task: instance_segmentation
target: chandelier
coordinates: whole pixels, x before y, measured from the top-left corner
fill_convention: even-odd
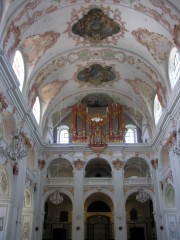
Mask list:
[[[64,200],[63,196],[61,195],[59,191],[56,191],[56,192],[50,195],[49,201],[54,204],[56,205],[62,203]]]
[[[142,189],[144,188],[140,188],[138,194],[136,196],[136,200],[139,202],[144,203],[149,199],[149,195]]]
[[[25,134],[24,132],[18,131],[15,133],[14,133],[10,144],[5,143],[5,140],[4,143],[6,144],[2,144],[2,140],[3,140],[1,137],[0,155],[3,157],[12,161],[18,161],[27,155],[29,148],[31,148],[31,144],[29,140]],[[4,145],[6,146],[3,146]]]

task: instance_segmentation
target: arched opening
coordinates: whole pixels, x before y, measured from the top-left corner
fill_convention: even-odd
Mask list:
[[[126,162],[126,163],[124,167],[124,177],[127,178],[135,179],[136,178],[147,178],[149,181],[150,175],[150,170],[148,165],[144,159],[138,157],[134,157],[130,159]],[[145,179],[144,180],[145,182]]]
[[[54,240],[55,240],[64,239],[62,240],[72,239],[72,203],[70,199],[66,194],[62,193],[55,189],[54,190],[49,196],[46,202],[45,203],[45,212],[43,230],[43,239]],[[55,194],[59,194],[60,197],[60,201],[55,201],[55,198],[56,200]]]
[[[86,226],[85,230],[86,234],[85,235],[87,240],[99,240],[110,239],[114,239],[113,234],[113,214],[112,210],[113,206],[111,201],[109,197],[106,194],[102,193],[94,193],[86,200],[85,207],[85,218]]]
[[[51,179],[52,178],[57,178],[55,179],[62,178],[69,178],[73,177],[73,169],[71,163],[67,160],[63,158],[60,158],[53,160],[50,164],[47,170],[47,178]]]
[[[94,158],[96,159],[91,160],[87,165],[85,169],[85,177],[88,178],[101,178],[99,177],[103,178],[112,177],[111,170],[111,168],[109,164],[103,159],[99,158]]]
[[[128,197],[126,202],[127,224],[127,239],[132,240],[140,239],[142,240],[153,239],[153,240],[157,239],[156,235],[156,231],[154,219],[153,210],[153,204],[150,198],[146,202],[142,203],[137,201],[136,198],[137,192],[135,192]]]

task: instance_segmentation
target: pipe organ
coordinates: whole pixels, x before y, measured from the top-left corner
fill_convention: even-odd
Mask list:
[[[119,143],[124,141],[124,137],[126,130],[124,124],[124,119],[122,107],[119,103],[113,103],[105,107],[89,107],[84,104],[78,104],[72,107],[71,119],[70,124],[70,132],[71,138],[73,143],[87,143],[95,152],[100,151],[106,148],[109,143]]]

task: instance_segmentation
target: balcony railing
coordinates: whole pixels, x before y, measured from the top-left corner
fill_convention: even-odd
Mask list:
[[[54,186],[58,185],[56,186],[63,185],[67,186],[69,185],[73,185],[73,179],[74,181],[73,177],[60,177],[58,178],[46,178],[45,180],[45,184],[49,186]]]
[[[112,185],[113,183],[113,179],[109,177],[108,178],[106,177],[107,178],[103,177],[96,177],[94,178],[85,178],[84,181],[84,185],[99,185],[97,186],[102,185],[100,186],[104,185],[102,186],[106,185],[109,186],[107,185]]]
[[[98,186],[106,186],[113,185],[114,183],[114,179],[110,177],[95,177],[91,178],[84,178],[84,185],[87,186],[93,186],[91,185]],[[72,177],[61,177],[59,178],[46,178],[45,181],[45,185],[50,186],[70,186],[74,185],[74,178]],[[152,184],[152,179],[148,177],[137,177],[135,178],[125,178],[124,181],[124,185],[129,186],[127,185],[134,186],[148,186]]]
[[[124,178],[124,185],[136,186],[137,184],[137,186],[141,185],[146,186],[146,185],[148,186],[152,184],[152,179],[149,177],[132,177],[130,178]]]

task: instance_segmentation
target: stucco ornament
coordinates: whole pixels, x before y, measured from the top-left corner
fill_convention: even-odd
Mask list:
[[[79,170],[83,168],[84,164],[85,163],[81,160],[79,159],[73,162],[74,164],[75,169],[78,169]]]
[[[174,42],[179,49],[180,47],[180,22],[179,24],[174,26]]]
[[[121,170],[119,169],[123,168],[124,164],[124,161],[117,159],[112,162],[114,167],[116,170]]]
[[[157,169],[158,165],[158,159],[152,159],[151,162],[152,167],[155,169]]]

